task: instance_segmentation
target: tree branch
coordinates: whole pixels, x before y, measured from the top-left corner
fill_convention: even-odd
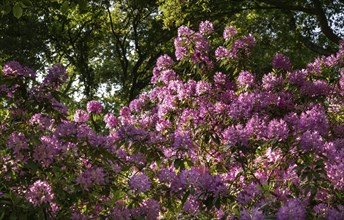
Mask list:
[[[335,34],[330,26],[329,26],[327,17],[326,16],[325,12],[322,7],[321,2],[318,0],[313,0],[313,6],[312,8],[308,8],[300,6],[295,5],[291,5],[282,1],[270,0],[257,0],[255,1],[259,6],[259,1],[269,5],[273,5],[273,6],[282,10],[293,11],[299,11],[307,13],[311,15],[315,15],[319,23],[319,25],[323,34],[331,41],[337,44],[339,44],[341,38]]]
[[[332,54],[332,52],[314,43],[309,39],[308,39],[300,34],[301,33],[297,33],[297,35],[299,39],[302,43],[305,46],[309,49],[316,53],[321,55],[325,55],[328,56]]]
[[[335,34],[329,25],[328,22],[327,18],[321,4],[319,0],[313,0],[314,4],[314,9],[316,13],[317,21],[318,19],[321,30],[328,39],[337,44],[339,44],[341,40],[341,38]]]
[[[111,31],[116,41],[116,50],[119,57],[120,62],[122,66],[123,74],[122,72],[121,78],[123,89],[124,90],[126,90],[126,83],[128,67],[128,61],[126,57],[126,51],[124,45],[124,43],[122,44],[120,39],[118,35],[116,33],[114,29],[114,26],[110,10],[107,6],[107,11],[109,16],[111,28]],[[125,39],[124,40],[125,42]]]
[[[300,40],[303,45],[312,51],[318,54],[322,55],[326,55],[326,56],[330,55],[333,51],[328,50],[314,43],[308,38],[305,37],[300,33],[296,30],[296,21],[294,17],[294,14],[290,11],[288,11],[289,15],[290,23],[290,27],[291,31],[295,33],[296,37]]]
[[[277,9],[285,10],[296,11],[301,11],[310,14],[315,14],[314,10],[312,8],[308,8],[300,6],[287,4],[285,2],[278,0],[279,1],[271,0],[257,0],[254,2],[261,7],[265,7],[259,4],[259,2],[262,2],[268,5],[272,5]],[[290,2],[292,2],[291,0]]]

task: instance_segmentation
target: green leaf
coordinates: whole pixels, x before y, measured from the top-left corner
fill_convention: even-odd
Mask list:
[[[24,213],[23,213],[19,215],[19,220],[27,220],[28,219],[26,214]]]
[[[11,6],[7,0],[4,5],[4,8],[3,13],[6,14],[10,13],[11,11]]]
[[[82,11],[87,10],[88,5],[88,1],[84,0],[80,0],[79,3],[79,9]]]
[[[64,1],[62,5],[61,6],[60,11],[64,14],[68,11],[69,7],[69,1]]]
[[[184,163],[184,161],[178,158],[174,160],[174,166],[176,169],[180,169],[183,170],[185,168]]]
[[[213,199],[214,198],[210,197],[204,201],[203,202],[206,206],[209,211],[213,206],[215,204],[213,203]]]
[[[14,6],[13,9],[13,15],[18,19],[22,16],[23,12],[23,10],[20,3],[17,2]]]
[[[219,136],[216,134],[212,135],[211,136],[212,140],[218,145],[222,144],[221,143]]]
[[[23,5],[26,6],[32,6],[32,2],[29,0],[22,0]]]
[[[221,202],[219,198],[215,198],[213,202],[214,203],[216,208],[219,209],[221,208]]]
[[[16,220],[17,218],[16,214],[13,212],[12,212],[9,218],[9,220]]]
[[[315,200],[314,199],[317,193],[317,187],[312,187],[311,190],[311,200]]]
[[[186,201],[190,194],[190,191],[187,191],[184,195],[181,201],[182,203],[182,207],[184,205]]]
[[[3,220],[5,215],[5,211],[2,211],[1,215],[0,213],[0,220]]]

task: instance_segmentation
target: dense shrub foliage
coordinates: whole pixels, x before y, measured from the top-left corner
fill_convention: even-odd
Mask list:
[[[2,71],[0,94],[1,99],[0,180],[0,218],[11,219],[189,219],[335,219],[344,219],[344,68],[344,43],[338,53],[328,57],[320,57],[301,70],[293,70],[291,61],[282,54],[276,54],[272,62],[272,72],[259,76],[244,68],[251,49],[256,44],[254,36],[240,36],[234,27],[227,27],[223,32],[224,44],[213,49],[211,38],[214,33],[212,24],[207,21],[201,23],[198,33],[185,26],[180,27],[175,42],[175,60],[166,54],[157,60],[152,79],[153,88],[133,101],[116,116],[103,111],[102,102],[89,101],[86,108],[72,112],[59,100],[59,89],[68,76],[64,67],[58,64],[50,68],[42,84],[36,81],[34,71],[14,61],[5,64]]]

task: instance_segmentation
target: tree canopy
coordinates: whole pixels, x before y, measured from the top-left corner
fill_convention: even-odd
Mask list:
[[[162,12],[162,16],[166,28],[177,26],[182,24],[189,23],[194,26],[201,20],[206,18],[215,22],[219,28],[230,24],[237,26],[244,33],[250,32],[255,33],[261,43],[254,58],[257,62],[256,68],[266,63],[271,55],[278,50],[290,56],[296,66],[301,66],[316,56],[323,55],[328,55],[337,49],[339,42],[344,36],[344,15],[342,12],[344,8],[344,2],[335,0],[333,1],[320,0],[310,1],[306,0],[290,1],[268,0],[219,0],[211,1],[207,0],[195,1],[170,0],[166,1],[160,1],[160,8]]]
[[[35,1],[25,0],[19,1],[7,0],[0,3],[1,11],[1,33],[0,44],[1,62],[12,60],[17,60],[34,68],[43,70],[44,66],[58,62],[64,63],[71,69],[69,77],[70,81],[65,90],[66,95],[80,93],[87,100],[91,99],[102,91],[103,99],[109,99],[108,93],[115,95],[112,101],[118,104],[124,104],[132,100],[149,85],[149,79],[152,74],[154,60],[164,51],[168,53],[176,27],[185,24],[195,27],[201,21],[205,19],[210,20],[217,26],[218,32],[227,25],[234,25],[242,35],[255,32],[255,36],[260,43],[254,51],[249,65],[257,72],[264,72],[271,67],[268,61],[277,51],[289,55],[295,67],[300,67],[320,55],[328,55],[337,50],[339,41],[343,36],[343,3],[339,1],[276,1],[272,0],[250,1],[225,1],[221,0],[183,1],[179,0],[155,1],[116,0],[112,1],[86,1],[82,0],[74,1]]]
[[[116,99],[112,101],[118,104],[127,103],[138,95],[141,90],[148,86],[152,68],[157,57],[162,54],[163,49],[167,50],[169,42],[172,36],[172,31],[162,30],[162,24],[155,18],[158,13],[157,5],[150,1],[62,1],[33,1],[27,6],[21,1],[23,13],[17,17],[15,11],[18,3],[6,2],[12,6],[12,13],[3,14],[1,21],[2,62],[10,60],[18,60],[37,69],[45,68],[41,64],[63,63],[71,68],[70,81],[65,90],[66,94],[81,93],[88,101],[94,97],[102,86],[102,95],[114,90]]]

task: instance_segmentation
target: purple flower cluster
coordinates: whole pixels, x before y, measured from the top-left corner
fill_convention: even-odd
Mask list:
[[[233,59],[238,59],[243,53],[244,57],[244,58],[250,54],[250,48],[254,47],[256,44],[256,40],[254,36],[252,35],[247,35],[249,36],[245,36],[241,39],[234,41],[233,45],[230,52],[230,58]]]
[[[249,87],[255,83],[255,79],[252,73],[251,73],[247,71],[244,71],[240,72],[240,73],[238,77],[238,81],[240,85],[245,87]]]
[[[140,211],[143,215],[142,215],[139,217],[145,216],[144,220],[145,219],[149,220],[152,219],[158,219],[159,215],[160,207],[159,203],[156,200],[152,199],[147,199],[141,204]]]
[[[268,126],[268,137],[271,138],[275,138],[279,140],[283,140],[287,138],[289,133],[289,130],[286,122],[283,120],[282,119],[278,121],[278,120],[275,119],[271,121],[270,122]]]
[[[216,55],[217,60],[223,60],[231,56],[230,53],[230,51],[226,48],[222,46],[221,46],[217,48],[215,52],[215,57]]]
[[[52,188],[48,182],[40,180],[38,180],[32,184],[29,188],[26,194],[26,199],[35,206],[39,206],[53,202],[54,198],[54,194]]]
[[[93,101],[89,101],[87,104],[87,111],[90,113],[100,114],[102,111],[102,104],[98,101],[92,100]]]
[[[158,69],[159,70],[163,70],[168,69],[172,67],[174,63],[173,59],[169,56],[167,55],[163,55],[161,56],[157,59],[156,66]]]
[[[25,157],[24,150],[26,150],[30,147],[28,145],[28,141],[24,134],[20,132],[19,133],[15,132],[13,132],[10,136],[8,140],[8,144],[9,148],[13,149],[14,154],[15,154],[17,159],[19,160],[23,160],[27,159]]]
[[[170,121],[166,120],[159,120],[156,125],[156,129],[157,131],[162,132],[167,129],[171,127],[172,125],[172,123]]]
[[[74,115],[74,120],[75,122],[84,123],[88,121],[89,117],[88,113],[86,111],[80,109],[76,110],[76,111]]]
[[[239,124],[239,125],[229,127],[223,131],[223,141],[225,144],[232,145],[236,145],[247,146],[247,145],[249,141],[249,135],[247,131],[245,130],[243,126]]]
[[[264,220],[265,218],[265,216],[262,211],[261,211],[257,208],[252,208],[252,211],[250,211],[246,209],[245,209],[239,214],[241,215],[239,219],[240,220]]]
[[[252,115],[253,111],[256,101],[256,94],[252,93],[241,93],[239,96],[234,98],[229,108],[228,115],[234,119],[244,118],[248,118]]]
[[[151,182],[149,178],[144,174],[142,173],[138,173],[140,174],[135,174],[130,180],[129,184],[131,189],[137,191],[138,193],[145,192],[149,191],[150,190]]]
[[[55,159],[57,155],[65,150],[63,145],[61,143],[57,138],[56,136],[52,135],[48,136],[42,136],[40,139],[41,144],[38,145],[34,147],[32,158],[39,163],[44,167],[48,167],[52,164]]]
[[[282,77],[278,77],[272,73],[268,73],[270,74],[265,74],[262,79],[262,84],[263,88],[269,91],[277,88],[281,86],[283,82],[283,81]]]
[[[159,170],[159,174],[158,178],[161,183],[171,183],[177,176],[175,172],[174,168],[162,168]]]
[[[195,198],[189,198],[187,202],[186,200],[186,203],[185,203],[183,208],[185,212],[190,213],[194,215],[198,212],[200,208],[200,204],[198,200]]]
[[[255,184],[251,184],[251,185],[243,187],[243,191],[242,191],[238,194],[237,199],[238,203],[244,206],[245,206],[251,202],[255,197],[261,193],[259,189]]]
[[[318,131],[321,135],[327,134],[329,129],[329,125],[328,118],[323,107],[319,105],[317,105],[302,113],[300,117],[298,126],[300,130],[305,131],[309,130],[314,131]]]
[[[279,69],[286,70],[286,71],[291,69],[292,66],[289,58],[286,56],[280,53],[278,53],[273,57],[272,66],[274,69]]]
[[[113,114],[109,113],[105,115],[104,118],[104,122],[105,122],[107,127],[111,129],[115,128],[118,123],[118,120]]]
[[[10,77],[22,76],[26,77],[35,78],[36,75],[34,71],[31,69],[27,67],[21,65],[19,62],[15,61],[9,61],[11,62],[7,62],[3,67],[2,71],[5,76]]]
[[[112,219],[130,220],[131,219],[131,215],[130,210],[125,207],[125,205],[126,205],[124,201],[117,201],[114,208],[112,209],[112,213],[111,215]]]
[[[75,124],[67,121],[63,121],[57,125],[55,130],[54,132],[55,136],[59,137],[60,138],[72,136],[78,135],[82,135],[83,132],[79,131],[77,131],[77,128]],[[82,126],[80,126],[79,129],[81,128],[85,128]]]
[[[160,207],[159,203],[156,200],[152,199],[147,199],[141,203],[139,207],[129,209],[124,206],[126,205],[124,201],[118,201],[112,211],[112,216],[111,214],[112,219],[126,220],[135,219],[153,220],[158,219],[159,215]]]
[[[30,124],[36,126],[40,130],[52,130],[55,120],[41,113],[37,113],[33,115],[30,120]]]
[[[304,220],[306,216],[306,211],[305,206],[301,200],[297,199],[290,199],[278,210],[277,217],[278,220],[287,220],[291,219],[300,220]]]
[[[233,44],[230,44],[230,48],[228,48],[223,46],[219,46],[215,51],[215,56],[217,60],[228,60],[245,59],[250,53],[250,48],[254,47],[256,44],[256,40],[252,34],[245,36],[237,40],[233,40]],[[228,41],[228,40],[233,38],[237,33],[237,32],[235,28],[231,26],[231,27],[226,28],[224,34],[224,39]]]
[[[214,81],[217,85],[218,86],[223,86],[225,85],[227,80],[225,79],[227,78],[226,74],[225,74],[221,72],[216,72],[214,76]]]
[[[195,200],[198,201],[198,199],[201,195],[205,197],[213,196],[217,198],[226,195],[227,191],[226,187],[223,182],[221,177],[217,175],[211,175],[208,170],[204,167],[193,167],[189,170],[183,170],[179,175],[174,177],[171,183],[171,188],[173,192],[177,192],[180,190],[186,190],[190,188],[194,190]]]
[[[331,208],[326,205],[327,204],[321,203],[313,207],[313,209],[317,214],[320,217],[324,219],[336,220],[343,219],[344,217],[344,206],[342,205],[337,205],[339,206],[335,208]]]
[[[231,39],[232,38],[236,35],[237,35],[237,29],[235,27],[231,26],[227,27],[226,27],[223,33],[223,37],[226,41]]]
[[[309,131],[304,132],[300,138],[300,145],[306,150],[313,150],[322,149],[322,148],[324,145],[324,141],[320,134],[316,131],[312,132],[308,130]]]
[[[77,177],[76,179],[76,183],[80,185],[84,190],[88,191],[92,186],[97,185],[101,185],[105,184],[105,174],[104,170],[100,167],[93,167],[88,169]]]
[[[46,77],[43,81],[43,85],[48,86],[46,87],[58,88],[67,80],[68,76],[68,74],[65,67],[63,65],[59,64],[55,64],[53,67],[49,68],[48,73]]]
[[[344,70],[341,70],[341,76],[339,82],[340,89],[341,91],[341,95],[344,96]]]
[[[212,68],[213,67],[213,63],[209,57],[208,54],[210,47],[209,43],[204,37],[205,34],[210,34],[213,30],[211,22],[205,22],[200,25],[200,32],[194,32],[189,28],[185,26],[181,26],[178,30],[178,37],[174,40],[175,50],[175,55],[177,60],[182,60],[188,58],[195,64],[203,63]]]
[[[203,35],[207,35],[211,34],[214,30],[213,24],[209,21],[204,21],[200,23],[199,28],[199,32]]]
[[[317,80],[313,82],[307,81],[305,81],[302,85],[300,89],[303,94],[311,97],[320,96],[326,96],[330,93],[330,89],[326,81],[322,80]]]

